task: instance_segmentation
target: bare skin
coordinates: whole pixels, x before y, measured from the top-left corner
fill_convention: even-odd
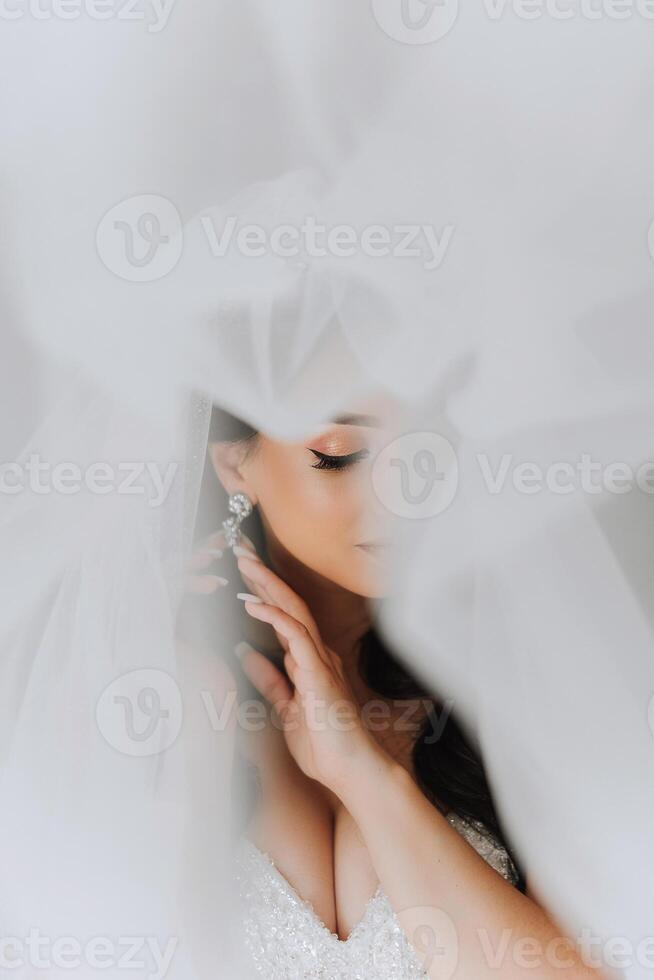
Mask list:
[[[284,672],[250,646],[241,657],[242,669],[272,708],[266,730],[248,737],[246,750],[260,772],[261,798],[247,835],[270,856],[301,897],[309,901],[328,928],[344,940],[361,919],[367,903],[381,883],[410,938],[426,927],[435,933],[442,929],[442,910],[455,922],[459,940],[458,965],[447,977],[481,980],[499,976],[478,938],[482,929],[497,948],[504,930],[510,929],[513,944],[527,937],[546,946],[562,934],[533,897],[524,896],[505,881],[458,835],[416,785],[410,757],[415,734],[399,731],[398,719],[406,717],[408,703],[388,704],[386,721],[373,730],[362,719],[362,709],[371,699],[382,700],[363,683],[356,670],[361,641],[371,624],[370,600],[385,594],[384,542],[388,537],[388,516],[373,494],[368,471],[376,451],[392,437],[387,401],[367,404],[365,412],[324,427],[316,436],[291,444],[258,435],[254,447],[217,442],[210,451],[217,476],[227,493],[245,492],[259,509],[266,537],[267,565],[247,546],[238,559],[239,570],[254,600],[244,602],[250,618],[269,625],[283,651]],[[546,980],[577,980],[599,976],[567,948],[568,966],[543,965],[537,975]],[[502,980],[526,980],[535,970],[509,954],[501,969]],[[441,980],[445,966],[438,958],[424,965],[431,977]],[[416,702],[411,718],[417,727],[427,705]],[[326,710],[337,711],[338,725],[326,720]]]

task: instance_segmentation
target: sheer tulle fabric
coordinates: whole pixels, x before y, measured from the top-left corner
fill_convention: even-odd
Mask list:
[[[586,926],[601,938],[626,937],[635,947],[651,930],[652,695],[654,695],[648,493],[520,493],[509,480],[501,492],[490,492],[478,459],[486,456],[494,474],[505,456],[542,466],[591,458],[640,465],[652,455],[651,340],[649,334],[654,267],[647,246],[653,145],[648,115],[653,85],[648,33],[639,23],[493,20],[480,9],[462,11],[455,30],[436,44],[411,47],[387,37],[365,4],[289,2],[274,9],[250,2],[179,5],[160,34],[115,19],[42,22],[28,17],[3,25],[3,117],[3,322],[16,373],[6,375],[5,460],[146,461],[177,464],[171,492],[160,506],[144,495],[5,493],[2,500],[2,777],[0,921],[4,934],[24,938],[32,927],[51,939],[140,936],[175,948],[166,976],[185,980],[248,975],[230,941],[229,820],[231,729],[207,723],[207,691],[219,706],[228,682],[220,665],[232,624],[225,622],[207,655],[176,645],[175,623],[189,551],[212,400],[275,435],[295,437],[381,386],[397,399],[399,432],[439,432],[455,447],[458,490],[450,506],[429,519],[394,521],[393,589],[380,614],[391,641],[441,695],[453,697],[483,749],[502,815],[536,893],[573,935]],[[269,229],[311,217],[328,227],[428,223],[450,235],[446,259],[435,269],[418,257],[212,254],[207,228],[222,229],[230,216]],[[146,194],[164,195],[181,214],[179,261],[167,275],[150,282],[127,281],[106,267],[96,246],[97,225],[116,202]],[[108,725],[116,698],[132,698],[140,671],[170,699],[161,747],[131,755]],[[624,976],[646,976],[634,957]],[[96,975],[87,961],[78,975]]]

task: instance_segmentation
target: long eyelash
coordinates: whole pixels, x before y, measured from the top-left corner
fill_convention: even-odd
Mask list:
[[[346,455],[330,455],[321,453],[312,449],[310,450],[318,459],[319,462],[312,464],[312,468],[320,469],[341,470],[355,463],[368,455],[369,451],[365,449]]]

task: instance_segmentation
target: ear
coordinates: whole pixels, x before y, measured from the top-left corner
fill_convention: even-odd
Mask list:
[[[244,464],[247,453],[247,448],[242,442],[212,442],[209,446],[209,454],[216,476],[228,494],[233,494],[237,492],[246,493],[253,504],[257,504],[257,498],[250,483],[246,478]]]

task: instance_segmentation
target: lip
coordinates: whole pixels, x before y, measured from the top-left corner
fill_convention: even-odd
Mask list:
[[[357,544],[356,547],[361,549],[369,553],[379,553],[385,550],[390,546],[390,542],[386,541],[379,541],[377,542],[365,542]]]

